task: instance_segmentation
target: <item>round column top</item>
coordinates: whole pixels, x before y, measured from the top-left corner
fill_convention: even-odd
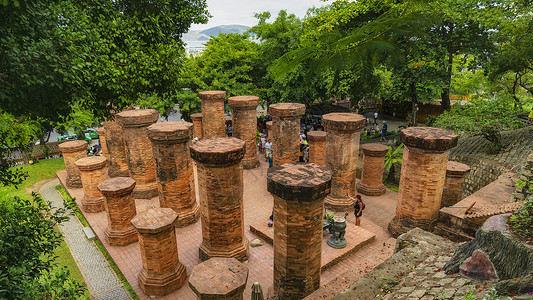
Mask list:
[[[214,101],[222,101],[225,99],[226,95],[226,91],[201,91],[203,92],[199,92],[198,95],[201,100]]]
[[[400,133],[400,139],[405,146],[427,150],[444,151],[448,150],[456,146],[458,141],[458,135],[452,131],[431,127],[410,127],[402,130]]]
[[[127,177],[116,177],[111,179],[106,180],[98,185],[98,190],[105,196],[120,195],[130,193],[134,188],[137,182],[133,178]]]
[[[196,114],[191,114],[190,116],[192,120],[196,119],[200,119],[201,121],[202,117],[202,113],[194,113]]]
[[[455,161],[448,161],[446,173],[446,176],[451,177],[462,177],[466,175],[471,169],[468,165]]]
[[[326,139],[327,133],[324,131],[310,131],[307,133],[307,137],[311,142],[314,141],[325,141]]]
[[[196,161],[202,163],[220,165],[230,164],[238,162],[242,160],[245,154],[246,150],[244,141],[233,137],[217,137],[215,138],[205,139],[198,141],[191,146],[190,145],[191,157]]]
[[[158,141],[176,141],[183,140],[187,141],[191,139],[192,133],[193,124],[188,122],[180,121],[170,121],[157,123],[151,125],[147,128],[148,136],[151,140]]]
[[[140,109],[138,110],[129,110],[121,112],[116,115],[117,122],[121,125],[127,127],[140,127],[147,126],[156,122],[159,117],[159,113],[154,109]]]
[[[304,104],[296,103],[277,103],[269,106],[269,111],[272,116],[281,117],[300,117],[304,115],[305,113],[305,106]]]
[[[366,118],[362,115],[351,113],[330,113],[322,116],[322,124],[326,131],[333,130],[337,131],[352,132],[358,131],[366,125]]]
[[[271,121],[267,121],[266,123],[267,129],[271,129],[272,127],[273,122]]]
[[[389,149],[386,145],[381,144],[377,143],[366,143],[368,144],[363,144],[361,147],[363,151],[364,155],[369,156],[378,157],[385,156]]]
[[[105,137],[105,128],[103,127],[99,127],[101,128],[97,128],[96,131],[98,134],[99,135],[104,135]]]
[[[233,108],[255,108],[258,106],[259,102],[259,97],[255,96],[235,96],[229,98],[228,101],[229,106]]]
[[[81,170],[88,171],[100,169],[105,167],[107,160],[104,156],[91,156],[89,157],[85,157],[80,159],[75,162],[75,165]]]
[[[178,216],[176,212],[170,208],[151,207],[153,208],[148,208],[145,212],[138,214],[131,220],[131,223],[139,233],[150,234],[156,234],[166,230],[170,227],[174,227],[174,223]]]
[[[74,141],[69,141],[62,143],[58,146],[63,153],[67,153],[78,152],[83,150],[84,151],[86,150],[88,146],[88,142],[84,140],[72,140]]]
[[[244,264],[233,258],[222,258],[216,257],[199,264],[194,267],[188,281],[190,287],[200,299],[208,295],[216,295],[223,299],[230,299],[229,296],[236,295],[243,292],[247,282],[249,270]]]
[[[272,194],[288,201],[297,200],[309,202],[324,198],[329,194],[331,186],[331,170],[312,163],[286,163],[282,165],[269,168],[267,175],[267,190]]]

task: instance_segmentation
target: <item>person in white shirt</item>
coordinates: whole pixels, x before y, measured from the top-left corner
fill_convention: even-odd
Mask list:
[[[377,110],[374,114],[374,123],[377,124],[378,113]]]

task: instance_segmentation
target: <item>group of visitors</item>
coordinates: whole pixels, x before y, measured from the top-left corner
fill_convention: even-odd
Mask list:
[[[269,167],[272,167],[273,165],[272,144],[271,140],[267,138],[265,134],[261,134],[258,146],[260,153],[264,154],[265,156],[265,162],[269,162]]]
[[[385,120],[382,121],[382,125],[381,129],[379,128],[377,120],[378,116],[378,112],[376,110],[373,115],[374,122],[372,123],[372,127],[369,129],[365,128],[362,133],[363,136],[371,136],[375,134],[380,133],[380,137],[379,141],[382,142],[386,142],[385,134],[387,133],[388,129],[388,125]],[[368,119],[367,118],[367,123],[370,123]]]

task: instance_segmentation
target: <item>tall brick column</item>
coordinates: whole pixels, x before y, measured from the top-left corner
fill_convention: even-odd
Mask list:
[[[454,161],[448,161],[446,172],[446,179],[444,185],[441,203],[441,208],[454,205],[462,199],[463,187],[463,182],[464,178],[471,170],[469,166],[465,164]]]
[[[109,164],[109,153],[106,142],[105,135],[105,131],[104,127],[101,127],[96,130],[96,131],[98,134],[103,156],[104,156],[108,159],[107,164],[108,166]]]
[[[332,179],[331,192],[325,201],[325,206],[329,209],[337,211],[343,211],[352,210],[355,203],[355,194],[356,172],[360,139],[360,130],[366,125],[366,118],[361,115],[350,113],[331,113],[323,116],[322,123],[327,133],[326,140],[326,166],[332,170]]]
[[[309,142],[309,162],[317,164],[321,166],[326,166],[326,155],[325,151],[326,137],[326,132],[322,131],[311,131],[307,133],[307,137]]]
[[[202,139],[203,137],[202,116],[202,113],[196,113],[190,115],[192,122],[194,125],[194,130],[193,137],[198,137],[196,138]]]
[[[243,169],[241,161],[245,154],[245,142],[235,138],[214,138],[212,139],[204,139],[191,146],[191,156],[197,163],[197,167],[203,240],[199,250],[200,259],[205,260],[214,257],[220,257],[235,258],[241,261],[246,260],[248,256],[248,241],[244,234],[243,201]]]
[[[331,172],[325,168],[311,163],[288,163],[283,165],[270,168],[267,175],[267,188],[274,198],[274,292],[278,299],[302,299],[319,288],[320,284],[324,203],[324,199],[330,191],[331,183]]]
[[[385,157],[389,148],[383,144],[369,143],[361,146],[363,153],[363,157],[361,181],[357,182],[357,191],[362,194],[372,196],[377,196],[382,195],[386,192],[386,188],[383,183],[383,177]]]
[[[136,186],[134,192],[134,197],[138,199],[148,199],[157,196],[157,191],[156,168],[153,156],[151,144],[147,134],[147,127],[156,122],[159,117],[159,113],[153,109],[145,109],[141,110],[131,110],[122,112],[117,115],[117,120],[122,127],[126,149],[126,154],[128,161],[128,165],[131,176],[136,180]]]
[[[89,157],[85,157],[78,160],[75,163],[80,172],[84,191],[84,197],[81,202],[83,210],[90,213],[99,212],[105,210],[104,198],[98,189],[98,185],[107,179],[107,175],[105,171],[105,167],[107,164],[107,159],[102,156],[93,156]]]
[[[225,129],[224,100],[226,96],[226,91],[204,91],[199,93],[198,95],[201,100],[202,112],[202,120],[203,138],[224,137],[226,136]]]
[[[234,258],[212,258],[200,264],[196,265],[193,269],[189,279],[189,286],[196,295],[198,300],[242,300],[244,290],[246,286],[249,271],[247,267]]]
[[[255,96],[237,96],[228,98],[228,103],[232,110],[233,116],[232,122],[233,124],[233,137],[243,140],[246,144],[246,152],[242,162],[244,169],[251,169],[259,166],[259,161],[257,155],[256,143],[257,127],[257,122],[256,109],[259,102],[259,98]]]
[[[136,214],[136,208],[132,193],[135,186],[135,180],[129,177],[116,177],[103,182],[98,186],[98,190],[104,195],[106,212],[108,224],[104,232],[108,243],[113,246],[124,246],[138,241],[137,233],[130,222]]]
[[[130,177],[130,172],[128,166],[126,152],[126,148],[124,140],[123,131],[121,126],[116,120],[116,113],[115,116],[115,120],[108,120],[103,123],[104,128],[107,135],[105,141],[108,150],[109,156],[109,161],[108,176],[112,178],[117,177]]]
[[[82,158],[87,157],[87,149],[88,145],[87,141],[83,140],[73,140],[75,141],[70,141],[59,144],[59,148],[62,152],[63,157],[67,174],[66,183],[68,188],[83,188],[80,172],[78,168],[75,164],[76,161]]]
[[[299,149],[300,145],[299,141],[300,129],[300,120],[305,112],[305,105],[297,103],[278,103],[269,106],[269,111],[273,121],[271,138],[273,139],[273,160],[274,166],[280,165],[291,162],[299,162]]]
[[[446,170],[449,156],[449,150],[457,145],[458,136],[451,131],[428,127],[411,127],[400,131],[400,139],[405,144],[396,210],[396,215],[389,224],[389,232],[395,237],[415,227],[419,227],[425,230],[431,230],[438,216],[446,174]]]
[[[191,141],[193,124],[186,122],[163,122],[154,124],[148,127],[148,135],[152,144],[153,153],[156,163],[157,171],[158,187],[160,207],[167,207],[172,209],[179,215],[175,226],[182,227],[195,223],[198,219],[199,215],[199,207],[196,200],[193,166],[190,156],[189,146]]]
[[[178,216],[171,208],[148,208],[145,212],[134,217],[131,221],[133,227],[137,230],[143,266],[138,275],[139,285],[144,292],[150,296],[164,296],[180,288],[183,284],[187,276],[185,266],[179,261],[177,244],[174,224]]]
[[[267,139],[271,140],[273,136],[272,132],[271,134],[273,122],[272,121],[268,121],[266,122],[267,132]]]

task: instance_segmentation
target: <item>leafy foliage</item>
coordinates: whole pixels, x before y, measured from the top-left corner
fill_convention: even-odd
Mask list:
[[[523,238],[527,240],[531,243],[533,242],[533,201],[525,201],[524,208],[512,214],[509,218],[509,223],[511,230]]]

